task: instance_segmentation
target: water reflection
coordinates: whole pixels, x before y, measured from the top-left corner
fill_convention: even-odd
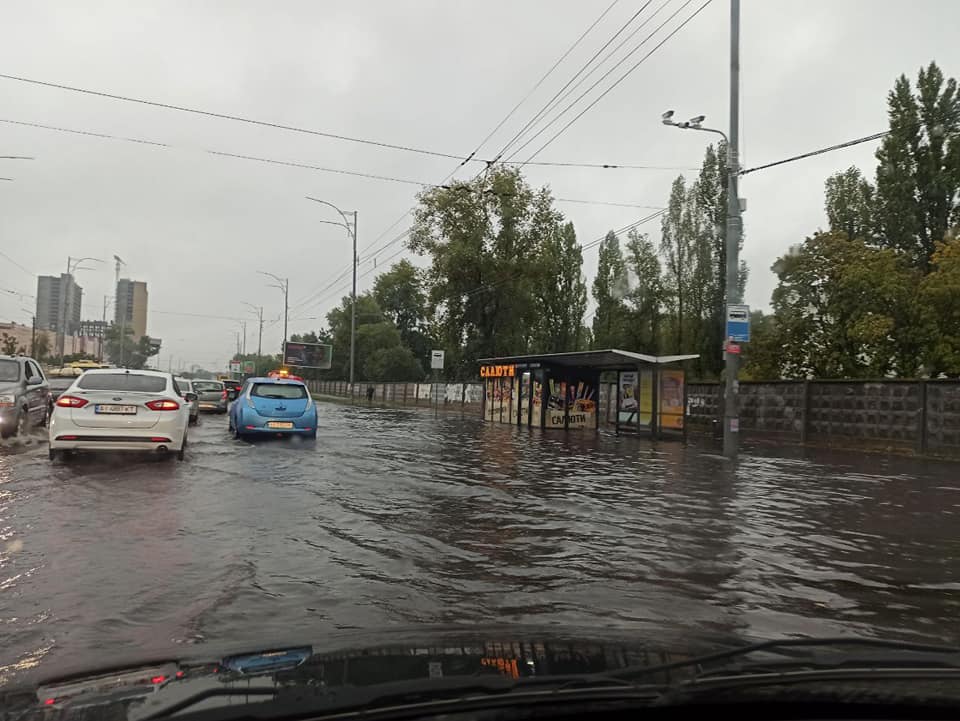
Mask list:
[[[220,418],[208,418],[195,430],[185,463],[88,459],[69,465],[49,465],[43,444],[0,454],[0,670],[9,677],[22,665],[102,663],[116,653],[180,651],[183,644],[267,643],[340,631],[422,624],[499,624],[550,625],[616,634],[735,633],[751,636],[851,633],[957,639],[953,623],[960,609],[960,539],[954,531],[960,500],[954,465],[799,451],[746,452],[735,466],[705,449],[627,437],[521,429],[414,411],[322,405],[317,444],[234,443]]]

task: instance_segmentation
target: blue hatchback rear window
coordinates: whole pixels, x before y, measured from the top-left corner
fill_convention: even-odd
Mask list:
[[[301,385],[286,384],[256,383],[251,390],[250,396],[256,397],[274,399],[300,399],[308,397],[305,387]]]

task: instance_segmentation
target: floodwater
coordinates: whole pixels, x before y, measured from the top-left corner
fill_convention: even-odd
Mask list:
[[[960,641],[960,465],[867,455],[748,448],[736,465],[721,459],[712,448],[607,435],[546,433],[483,423],[474,418],[320,403],[319,441],[243,443],[229,439],[224,416],[206,416],[192,432],[186,461],[91,457],[51,465],[42,436],[0,446],[0,685],[76,667],[104,667],[119,657],[182,655],[223,643],[262,648],[286,639],[320,638],[335,632],[442,624],[547,626],[650,636],[662,629],[755,637],[855,634]]]

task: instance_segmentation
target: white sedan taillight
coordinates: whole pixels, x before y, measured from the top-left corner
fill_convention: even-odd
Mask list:
[[[80,408],[88,404],[88,400],[87,399],[74,396],[62,395],[56,401],[55,405],[60,407],[75,408]]]
[[[166,399],[157,399],[159,400],[150,401],[145,404],[146,407],[155,411],[172,411],[180,409],[180,404],[174,400]]]

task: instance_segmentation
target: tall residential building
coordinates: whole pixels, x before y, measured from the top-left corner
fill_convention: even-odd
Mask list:
[[[79,327],[81,320],[82,290],[72,276],[64,273],[59,276],[38,276],[36,306],[36,328],[43,330],[48,330],[70,334],[74,333]]]
[[[116,294],[115,323],[133,329],[133,340],[138,340],[147,333],[147,313],[148,297],[147,286],[145,282],[121,278],[117,283]]]

